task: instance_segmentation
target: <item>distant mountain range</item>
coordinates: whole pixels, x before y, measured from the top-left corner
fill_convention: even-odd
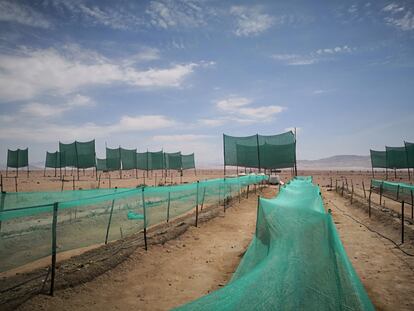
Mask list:
[[[371,163],[370,156],[348,155],[337,155],[333,156],[316,160],[298,160],[298,168],[301,169],[371,169]]]

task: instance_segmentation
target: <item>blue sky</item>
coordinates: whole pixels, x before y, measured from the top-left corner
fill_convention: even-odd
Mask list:
[[[0,1],[0,162],[5,163],[7,148],[29,147],[30,162],[44,161],[45,151],[56,151],[59,141],[87,140],[96,138],[98,156],[103,158],[105,146],[155,150],[195,152],[197,164],[203,166],[222,163],[222,133],[238,136],[279,133],[294,127],[298,128],[298,159],[313,159],[339,154],[368,154],[370,148],[382,150],[385,145],[398,146],[403,144],[403,140],[414,141],[414,1],[408,1],[191,1],[66,1],[56,0],[34,1]]]

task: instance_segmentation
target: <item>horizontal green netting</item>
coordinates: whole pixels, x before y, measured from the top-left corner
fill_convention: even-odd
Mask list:
[[[194,153],[187,155],[183,155],[182,153],[181,157],[182,165],[182,169],[188,169],[195,168],[195,164]]]
[[[15,168],[26,167],[28,166],[28,148],[24,149],[10,150],[8,150],[7,159],[7,167]]]
[[[119,170],[121,169],[121,147],[113,149],[109,148],[106,148],[106,166],[108,171]]]
[[[405,141],[405,146],[407,158],[407,163],[409,168],[414,168],[414,143],[406,142]]]
[[[386,152],[387,168],[396,169],[406,168],[408,167],[407,162],[407,156],[405,147],[390,147],[386,146]]]
[[[223,134],[224,152],[224,165],[237,166],[256,168],[266,168],[270,169],[294,167],[296,162],[296,140],[294,134],[290,131],[288,132],[276,135],[256,135],[244,137],[234,137]]]
[[[282,189],[275,199],[260,199],[255,235],[237,270],[228,285],[178,309],[179,310],[367,310],[375,310],[348,258],[340,240],[330,214],[325,212],[319,188],[311,183],[311,179],[295,179]]]
[[[82,190],[55,192],[41,192],[3,193],[1,199],[3,209],[0,212],[0,272],[15,268],[51,254],[51,226],[53,211],[53,204],[57,201],[58,211],[57,236],[58,252],[104,243],[112,208],[112,215],[109,233],[109,241],[113,241],[140,231],[144,228],[181,215],[195,208],[196,204],[213,205],[231,196],[236,196],[242,188],[268,178],[264,175],[248,175],[243,177],[220,179],[212,179],[189,184],[158,187]]]
[[[60,152],[57,151],[53,153],[47,152],[46,151],[46,156],[45,167],[48,168],[59,168],[62,166],[60,165],[61,157]]]
[[[390,182],[381,180],[371,179],[371,185],[372,189],[382,193],[385,196],[397,201],[404,201],[408,204],[414,204],[414,185],[404,183]]]
[[[173,153],[164,153],[164,157],[165,161],[164,165],[166,169],[181,170],[182,168],[182,161],[181,152],[177,152]]]
[[[137,154],[136,149],[132,149],[132,150],[121,148],[121,155],[122,169],[124,170],[128,170],[137,168],[137,160],[136,156]]]
[[[386,158],[386,151],[380,151],[370,150],[370,153],[372,168],[385,168],[387,167]]]

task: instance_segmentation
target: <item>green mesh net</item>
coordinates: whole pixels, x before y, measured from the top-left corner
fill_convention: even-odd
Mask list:
[[[177,309],[178,310],[375,310],[348,258],[339,238],[330,213],[325,212],[319,188],[311,183],[311,179],[303,178],[294,180],[282,189],[275,199],[260,199],[255,235],[237,270],[228,285],[210,294]]]
[[[173,153],[164,153],[165,164],[164,164],[166,169],[179,170],[183,169],[182,168],[182,159],[181,152],[177,152]]]
[[[7,167],[16,168],[27,167],[28,165],[28,148],[24,149],[10,150],[8,150],[7,159]]]
[[[148,153],[146,152],[142,153],[137,153],[136,156],[137,163],[136,167],[141,170],[148,170]]]
[[[100,171],[104,171],[104,172],[108,171],[106,164],[106,159],[101,159],[97,158],[97,170]]]
[[[108,171],[120,170],[121,168],[121,148],[113,148],[115,149],[110,148],[106,148],[106,167]]]
[[[275,169],[294,167],[296,164],[296,142],[295,135],[290,131],[288,132],[276,135],[256,135],[244,137],[234,137],[223,134],[224,152],[224,165],[258,168]]]
[[[387,168],[386,157],[386,152],[384,151],[380,151],[370,150],[370,153],[372,168]]]
[[[181,154],[182,169],[190,169],[195,168],[195,162],[194,153],[186,155]]]
[[[196,204],[210,205],[222,202],[226,198],[239,195],[241,189],[248,185],[260,183],[268,177],[264,175],[249,175],[235,178],[217,179],[206,180],[194,183],[171,186],[136,188],[81,190],[54,192],[35,192],[1,193],[0,223],[0,272],[18,267],[49,255],[51,251],[51,226],[54,203],[58,206],[57,241],[58,247],[57,251],[61,252],[82,247],[101,244],[107,239],[111,241],[139,232],[144,228],[181,215],[195,208]]]
[[[158,151],[160,152],[148,152],[148,170],[160,170],[165,168],[164,165],[164,158],[163,151]]]
[[[122,169],[124,170],[128,170],[137,168],[137,154],[136,149],[127,149],[121,148],[121,155]]]
[[[414,185],[404,183],[390,182],[381,180],[371,179],[371,189],[376,192],[380,193],[384,196],[392,199],[396,201],[403,201],[409,204],[414,205]]]
[[[387,168],[396,169],[406,168],[408,167],[407,162],[407,156],[405,147],[390,147],[386,146],[386,154]]]
[[[406,142],[405,141],[405,146],[407,158],[407,163],[409,168],[414,168],[414,143]]]
[[[77,159],[77,167],[80,168],[92,168],[96,166],[96,162],[95,161],[96,157],[95,150],[95,140],[91,140],[93,141],[85,142],[79,142],[77,141],[75,142]]]
[[[48,168],[59,168],[61,167],[60,163],[61,157],[60,152],[57,151],[53,153],[47,152],[46,151],[46,156],[45,167]]]
[[[59,150],[61,157],[61,161],[62,167],[76,167],[77,165],[76,146],[75,142],[67,144],[59,142]]]

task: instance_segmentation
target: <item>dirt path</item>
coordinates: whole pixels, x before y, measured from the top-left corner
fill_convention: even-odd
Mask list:
[[[252,237],[255,227],[257,198],[254,194],[247,200],[242,200],[241,204],[236,204],[228,209],[226,213],[206,223],[201,224],[199,228],[191,227],[188,231],[178,238],[161,245],[150,245],[148,252],[141,250],[134,252],[132,256],[116,268],[88,283],[75,288],[58,291],[53,298],[46,296],[38,296],[30,300],[20,307],[21,310],[158,310],[166,310],[197,298],[224,285],[229,281]],[[267,197],[271,197],[275,194],[275,190],[265,189],[263,194]]]
[[[386,232],[386,235],[398,241],[398,233],[391,232],[392,228],[388,227],[382,227],[380,222],[373,220],[369,220],[366,211],[362,211],[349,204],[349,200],[346,200],[333,192],[324,191],[325,207],[332,209],[332,214],[342,242],[349,257],[355,269],[362,281],[370,298],[378,310],[414,310],[414,258],[403,254],[389,241],[370,231],[365,227],[346,215],[349,215],[362,222],[379,231]]]

